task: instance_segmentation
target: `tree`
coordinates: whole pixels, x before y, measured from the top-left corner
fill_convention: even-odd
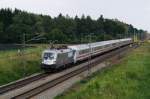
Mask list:
[[[144,36],[145,30],[140,30],[136,28],[129,24],[122,22],[117,19],[107,19],[102,16],[104,15],[102,15],[96,20],[93,19],[89,16],[85,16],[84,13],[80,19],[77,15],[74,19],[68,15],[64,16],[60,14],[56,17],[52,18],[52,17],[47,15],[35,14],[24,11],[23,11],[16,9],[15,10],[9,9],[0,9],[0,30],[1,36],[0,43],[21,43],[23,32],[32,36],[38,33],[39,34],[47,34],[44,36],[52,40],[56,39],[60,43],[67,43],[65,42],[72,43],[82,43],[82,41],[86,42],[89,34],[92,33],[93,35],[92,41],[97,41],[120,38],[120,34],[123,38],[123,36],[128,35],[128,37],[133,37],[133,35],[137,35],[139,39],[144,38]]]
[[[53,21],[51,17],[49,16],[43,16],[40,18],[44,19],[42,21],[43,28],[45,33],[46,32],[47,33],[51,31],[53,27]]]
[[[47,38],[48,40],[57,41],[57,43],[66,43],[67,37],[60,29],[54,28],[56,29],[54,29],[49,33],[47,34]]]
[[[4,23],[0,22],[0,33],[3,33],[3,24]]]
[[[0,38],[0,42],[3,42],[3,36],[4,38],[3,34],[4,36],[3,31],[3,24],[4,23],[0,22],[0,36],[1,34]]]

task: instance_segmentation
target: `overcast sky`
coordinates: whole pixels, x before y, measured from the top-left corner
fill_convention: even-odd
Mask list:
[[[131,24],[136,27],[139,28],[150,31],[150,0],[0,0],[0,8],[16,8],[27,11],[40,14],[44,14],[54,16],[52,17],[59,15],[57,14],[61,13],[64,15],[68,14],[73,17],[76,15],[81,16],[82,14],[89,15],[93,18],[95,19],[99,17],[101,14],[105,16],[103,17],[110,18],[116,18],[127,23]]]

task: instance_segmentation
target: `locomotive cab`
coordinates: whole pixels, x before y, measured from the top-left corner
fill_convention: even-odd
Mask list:
[[[44,69],[49,68],[53,68],[55,66],[57,57],[57,53],[54,51],[47,50],[43,52],[42,57],[42,68]]]
[[[75,52],[73,50],[69,49],[59,49],[61,50],[53,49],[55,50],[51,49],[49,49],[44,51],[43,50],[42,59],[42,64],[41,68],[45,70],[53,70],[57,69],[56,70],[62,67],[64,67],[68,65],[69,64],[74,62],[74,54]]]

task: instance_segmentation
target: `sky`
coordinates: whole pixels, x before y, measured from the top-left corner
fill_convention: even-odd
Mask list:
[[[53,17],[56,16],[60,13],[61,13],[64,15],[68,14],[69,16],[74,17],[75,15],[82,16],[82,14],[86,15],[90,15],[93,19],[97,19],[100,15],[102,15],[106,18],[117,19],[126,23],[131,24],[137,28],[146,30],[150,32],[150,0],[0,0],[0,8],[12,8],[12,9],[16,8],[30,12],[34,13],[41,14],[49,15]]]

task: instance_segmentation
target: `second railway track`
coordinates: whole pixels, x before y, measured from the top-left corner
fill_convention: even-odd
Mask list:
[[[15,82],[10,84],[6,85],[0,87],[0,94],[3,94],[16,89],[19,88],[20,88],[32,82],[40,79],[49,75],[50,74],[40,73],[39,74],[26,78]]]

